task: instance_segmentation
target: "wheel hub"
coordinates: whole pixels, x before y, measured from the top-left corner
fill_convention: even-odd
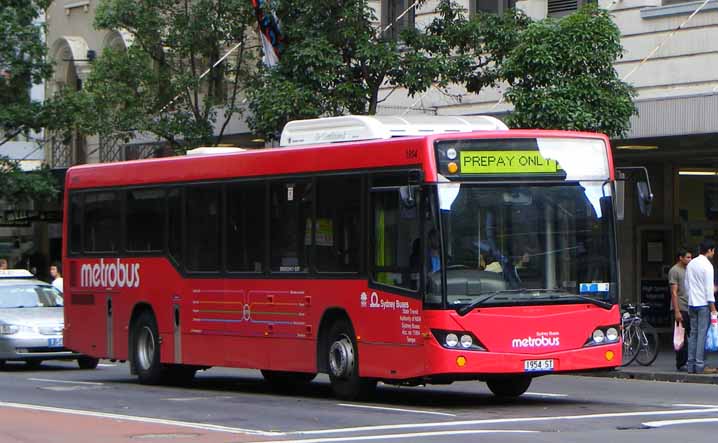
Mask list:
[[[144,326],[139,333],[137,348],[138,363],[143,370],[147,370],[151,368],[153,363],[155,351],[155,342],[153,333],[149,327]]]
[[[330,347],[329,354],[329,367],[331,375],[338,378],[345,378],[351,376],[353,372],[355,356],[353,346],[351,340],[346,336],[342,336],[335,341]]]

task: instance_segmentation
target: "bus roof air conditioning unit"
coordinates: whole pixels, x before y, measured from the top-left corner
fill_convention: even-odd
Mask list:
[[[200,147],[185,151],[186,155],[190,156],[197,155],[225,154],[229,153],[233,153],[245,151],[247,149],[235,147]]]
[[[293,121],[286,124],[281,134],[280,147],[366,140],[388,139],[393,137],[412,136],[422,136],[442,133],[484,131],[499,131],[508,130],[507,126],[496,118],[488,116],[358,116],[351,115],[345,116]]]

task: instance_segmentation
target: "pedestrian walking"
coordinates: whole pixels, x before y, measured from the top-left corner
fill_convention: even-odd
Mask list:
[[[676,261],[669,271],[668,278],[671,294],[671,310],[674,315],[674,320],[676,325],[682,325],[685,330],[686,338],[690,333],[690,317],[688,311],[688,297],[685,288],[685,280],[686,268],[692,258],[692,253],[681,247],[676,254]],[[683,346],[676,351],[676,369],[680,371],[684,370],[688,359],[687,340],[684,340]]]
[[[705,368],[704,356],[706,335],[710,324],[710,314],[716,311],[714,293],[714,269],[711,261],[715,253],[715,241],[706,238],[700,245],[700,255],[689,262],[686,268],[685,286],[688,297],[690,323],[692,327],[688,340],[688,358],[686,366],[689,373],[717,372],[714,368]]]
[[[59,290],[62,294],[63,290],[63,278],[61,272],[61,264],[55,263],[50,266],[50,275],[52,279],[52,286]]]
[[[0,270],[7,270],[8,268],[8,260],[4,258],[0,258]]]

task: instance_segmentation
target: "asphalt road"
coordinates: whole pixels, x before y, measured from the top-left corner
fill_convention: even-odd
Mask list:
[[[306,388],[292,394],[277,393],[264,383],[257,371],[218,369],[200,372],[192,385],[185,387],[144,386],[137,384],[124,364],[102,364],[95,370],[78,370],[73,363],[51,362],[36,370],[29,370],[21,364],[9,364],[0,375],[0,442],[185,442],[246,442],[287,441],[308,443],[368,441],[450,442],[664,442],[685,441],[693,443],[714,440],[718,417],[718,386],[566,376],[551,376],[535,379],[527,394],[515,401],[498,401],[481,382],[464,382],[443,386],[400,388],[380,385],[375,398],[364,403],[345,403],[332,398],[327,378],[321,376]]]

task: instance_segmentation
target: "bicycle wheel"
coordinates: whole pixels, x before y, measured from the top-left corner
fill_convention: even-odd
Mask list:
[[[640,342],[640,346],[636,358],[636,360],[640,365],[647,366],[651,365],[656,359],[659,351],[658,334],[655,328],[648,323],[642,322],[638,328],[638,335]]]
[[[637,328],[633,325],[629,325],[622,330],[622,340],[623,344],[622,349],[622,362],[621,366],[628,366],[636,359],[640,346],[639,338],[637,332]]]

